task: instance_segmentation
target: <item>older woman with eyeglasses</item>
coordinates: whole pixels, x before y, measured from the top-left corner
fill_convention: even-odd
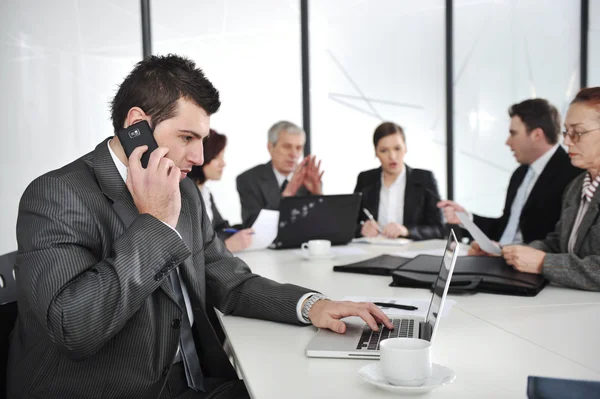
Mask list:
[[[516,245],[502,247],[502,253],[507,263],[519,271],[543,275],[551,282],[578,289],[600,291],[600,190],[596,190],[600,183],[600,86],[581,90],[570,105],[565,120],[564,143],[568,148],[569,156],[573,165],[587,171],[575,178],[567,188],[563,196],[561,217],[554,231],[543,240],[533,241],[528,246]],[[482,254],[479,246],[474,242],[469,254]]]

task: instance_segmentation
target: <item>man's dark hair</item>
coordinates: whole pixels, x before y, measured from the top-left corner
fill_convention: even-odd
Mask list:
[[[184,57],[170,54],[165,56],[152,56],[138,63],[121,84],[111,104],[111,114],[113,126],[115,133],[122,128],[130,109],[137,106],[152,118],[151,123],[153,128],[161,122],[177,115],[177,101],[182,98],[192,101],[211,115],[218,111],[220,106],[219,93],[212,84],[205,76],[201,69],[197,68],[194,62]]]
[[[537,128],[541,128],[549,144],[557,144],[560,133],[560,125],[561,121],[560,116],[556,108],[545,99],[530,99],[511,106],[508,111],[510,117],[517,116],[520,118],[526,127],[528,135],[533,130]]]
[[[405,135],[403,129],[399,125],[392,122],[382,122],[375,130],[373,136],[373,144],[375,148],[376,148],[379,141],[383,138],[389,135],[396,134],[400,134],[405,144],[406,142]]]
[[[204,166],[207,165],[223,151],[227,143],[227,137],[224,135],[219,133],[212,129],[210,129],[210,133],[204,140],[203,146],[204,150],[203,153],[204,162],[202,166],[194,165],[187,176],[193,180],[197,184],[204,184],[207,179],[203,169]]]

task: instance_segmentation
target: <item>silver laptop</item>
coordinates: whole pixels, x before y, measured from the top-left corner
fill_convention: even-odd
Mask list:
[[[360,317],[350,317],[343,320],[347,324],[346,334],[340,334],[321,328],[306,348],[306,356],[311,357],[350,358],[379,358],[379,343],[388,338],[400,337],[419,338],[432,342],[439,324],[457,257],[459,244],[453,231],[451,230],[444,253],[425,321],[416,317],[399,316],[399,318],[393,319],[394,329],[390,330],[381,324],[379,326],[379,332],[374,332]]]

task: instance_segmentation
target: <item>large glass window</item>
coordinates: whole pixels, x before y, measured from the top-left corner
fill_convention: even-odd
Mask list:
[[[267,149],[267,131],[272,124],[283,119],[302,125],[302,104],[300,14],[299,1],[261,0],[254,1],[230,0],[195,1],[191,0],[152,0],[153,53],[158,54],[175,53],[189,57],[200,66],[221,94],[222,108],[211,120],[211,126],[229,138],[225,154],[227,165],[221,182],[207,182],[222,215],[232,223],[241,222],[239,197],[235,187],[235,179],[238,174],[260,163],[265,163],[270,159]]]
[[[587,87],[600,86],[600,0],[589,0],[589,22],[588,45],[588,54]]]
[[[403,127],[406,134],[408,152],[405,159],[409,166],[433,171],[437,179],[441,195],[446,196],[445,83],[445,2],[441,0],[411,1],[385,0],[348,2],[343,0],[309,2],[311,83],[312,153],[323,159],[324,173],[324,189],[328,194],[353,192],[359,172],[380,166],[374,154],[372,136],[376,127],[383,121],[392,121]]]
[[[141,57],[140,1],[108,2],[101,0],[74,1],[70,0],[40,1],[30,0],[2,0],[0,4],[0,73],[0,116],[3,142],[0,148],[0,185],[2,189],[0,212],[0,254],[16,249],[15,228],[19,200],[25,188],[35,177],[61,166],[94,149],[96,144],[113,133],[108,106],[118,85]]]
[[[545,98],[557,107],[563,116],[569,103],[579,89],[580,73],[580,1],[558,0],[551,3],[541,0],[516,0],[475,2],[466,0],[456,0],[454,12],[454,79],[455,119],[454,132],[455,154],[455,199],[469,210],[489,216],[499,216],[502,212],[509,179],[517,164],[506,144],[510,119],[507,112],[508,106],[529,98]]]

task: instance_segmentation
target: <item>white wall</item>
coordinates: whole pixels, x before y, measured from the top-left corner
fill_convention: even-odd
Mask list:
[[[92,150],[99,141],[112,134],[108,104],[118,85],[141,57],[140,1],[70,0],[39,1],[33,0],[1,0],[0,5],[0,108],[0,128],[2,139],[0,152],[0,254],[16,249],[15,226],[19,199],[27,185],[37,176],[63,165]]]
[[[600,86],[600,0],[589,0],[589,17],[588,53],[588,71],[587,87]]]

